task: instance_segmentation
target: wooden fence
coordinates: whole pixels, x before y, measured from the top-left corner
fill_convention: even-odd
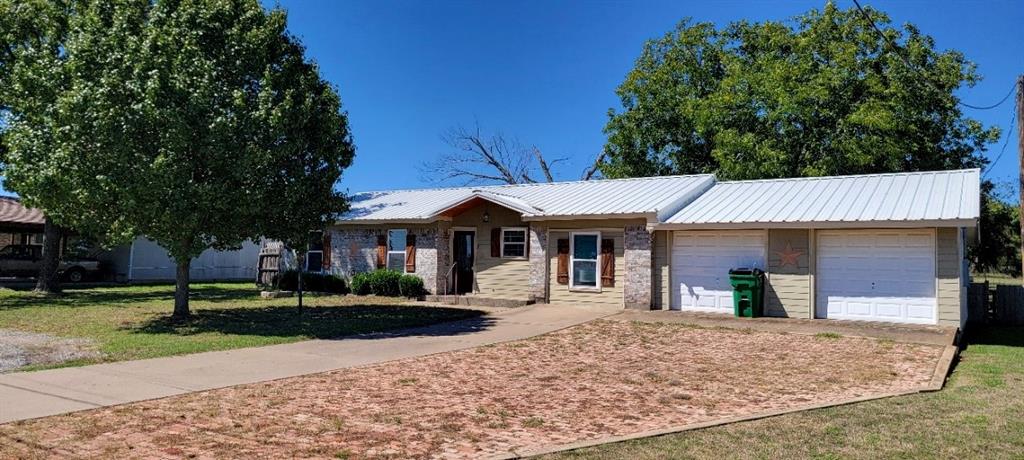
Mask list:
[[[995,285],[993,290],[988,282],[982,283],[972,283],[968,290],[968,319],[970,323],[984,325],[1016,326],[1024,325],[1024,286],[1006,285]]]
[[[283,249],[283,245],[279,242],[265,242],[259,254],[257,279],[256,283],[261,286],[270,286],[274,285],[275,278],[280,271],[281,261],[281,256]]]

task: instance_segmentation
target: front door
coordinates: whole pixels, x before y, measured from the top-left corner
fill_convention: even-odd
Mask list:
[[[474,261],[475,237],[475,232],[471,231],[455,231],[453,239],[453,257],[455,265],[455,272],[456,276],[455,283],[455,289],[456,293],[461,294],[473,291]]]

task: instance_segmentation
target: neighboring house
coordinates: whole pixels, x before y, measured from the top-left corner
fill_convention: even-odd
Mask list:
[[[96,250],[90,256],[110,264],[113,271],[112,275],[115,281],[126,282],[172,281],[175,277],[175,264],[166,251],[154,242],[143,237],[139,237],[129,244],[118,246],[110,250]],[[191,263],[191,280],[255,280],[259,245],[248,241],[238,251],[205,251]],[[41,210],[24,207],[16,197],[0,197],[0,249],[9,244],[42,244],[44,218]],[[67,238],[62,243],[62,254],[68,245]]]
[[[42,244],[42,236],[44,225],[44,216],[40,210],[23,206],[18,198],[9,196],[0,196],[0,248],[15,244]]]
[[[969,276],[963,252],[979,216],[979,170],[971,170],[750,181],[719,182],[711,175],[678,176],[536,184],[385,191],[354,194],[351,210],[324,235],[323,267],[344,276],[383,267],[418,275],[432,293],[458,293],[481,297],[556,304],[599,304],[641,309],[666,309],[731,313],[730,267],[756,267],[767,271],[766,313],[773,316],[843,319],[962,326],[966,320],[966,288]]]
[[[132,243],[116,247],[105,257],[114,265],[116,280],[124,282],[144,282],[175,281],[176,264],[166,251],[155,242],[143,237],[138,237]],[[223,251],[208,249],[192,260],[190,267],[190,280],[195,281],[234,280],[255,280],[260,248],[260,244],[249,241],[245,241],[239,250]]]

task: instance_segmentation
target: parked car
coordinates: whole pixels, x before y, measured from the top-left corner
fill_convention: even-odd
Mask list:
[[[6,245],[0,251],[0,276],[31,277],[38,275],[43,263],[41,245],[22,244]],[[100,261],[82,258],[69,259],[59,261],[57,274],[67,281],[72,282],[81,282],[89,276],[98,274],[100,267]]]

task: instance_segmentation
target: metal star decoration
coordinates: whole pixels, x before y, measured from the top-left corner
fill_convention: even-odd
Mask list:
[[[799,257],[805,253],[799,250],[794,249],[789,241],[787,241],[785,249],[782,251],[777,251],[776,254],[780,260],[779,262],[780,266],[792,265],[797,268],[799,264]]]

